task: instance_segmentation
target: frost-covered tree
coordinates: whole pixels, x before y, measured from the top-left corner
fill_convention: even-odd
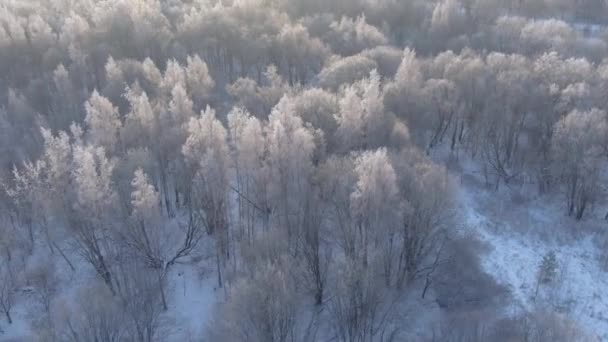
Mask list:
[[[113,268],[118,246],[112,243],[113,227],[113,213],[117,210],[116,205],[117,195],[113,188],[112,174],[115,164],[113,160],[109,159],[102,147],[86,146],[75,146],[73,153],[73,160],[74,166],[70,173],[72,180],[74,195],[68,208],[67,221],[69,228],[76,243],[77,248],[87,262],[92,266],[111,292],[115,294],[120,285],[114,275]]]
[[[304,203],[310,189],[310,178],[312,174],[312,158],[315,147],[313,133],[310,128],[304,126],[301,118],[296,116],[293,99],[285,95],[272,110],[266,130],[267,147],[268,151],[267,159],[270,177],[273,181],[269,185],[269,198],[273,212],[273,216],[276,220],[276,225],[287,232],[287,238],[290,244],[294,244],[298,241],[304,217]]]
[[[2,154],[0,154],[0,159],[3,163],[5,172],[21,162],[27,160],[32,160],[36,158],[39,150],[39,146],[42,145],[42,138],[39,127],[45,123],[44,118],[39,115],[29,103],[23,93],[13,89],[8,89],[6,101],[0,109],[0,127],[1,139],[7,144],[0,147]]]
[[[469,50],[463,50],[460,55],[455,55],[449,51],[441,54],[435,58],[433,67],[437,67],[443,78],[453,81],[456,85],[462,100],[462,116],[456,118],[458,123],[452,127],[450,147],[453,149],[459,144],[463,144],[470,141],[474,150],[480,145],[476,134],[480,129],[478,126],[481,121],[479,118],[484,109],[487,102],[488,76],[487,67],[481,56]],[[415,127],[411,120],[407,120],[411,128]],[[471,133],[467,138],[467,132]]]
[[[267,84],[261,84],[249,78],[240,78],[232,84],[227,86],[227,90],[230,95],[235,98],[237,105],[245,108],[257,117],[262,118],[267,117],[272,109],[279,101],[285,93],[289,91],[289,86],[281,77],[277,72],[276,66],[269,66],[264,74]]]
[[[91,144],[104,147],[108,151],[113,151],[118,143],[119,133],[121,126],[118,110],[108,99],[102,96],[95,90],[90,98],[85,104],[86,113],[85,122],[87,128],[86,139]]]
[[[360,54],[361,55],[375,61],[377,65],[377,69],[381,76],[389,78],[394,76],[400,64],[403,57],[403,50],[397,48],[389,45],[385,46],[380,46],[362,51]]]
[[[161,82],[161,89],[164,96],[169,96],[176,85],[181,85],[185,90],[186,86],[186,75],[184,67],[175,59],[168,60],[163,74],[163,78]],[[194,77],[194,75],[191,76]]]
[[[192,115],[192,103],[179,80],[176,86],[170,90],[170,102],[166,108],[157,102],[152,103],[147,94],[136,87],[127,89],[126,95],[131,108],[127,114],[124,126],[121,133],[121,139],[125,144],[127,148],[149,148],[155,164],[155,172],[163,200],[163,206],[168,216],[174,216],[173,200],[178,200],[172,196],[175,191],[171,191],[169,173],[172,166],[179,162],[179,150],[186,137],[184,126]],[[175,190],[177,185],[173,184]]]
[[[444,167],[435,164],[424,156],[416,149],[404,149],[400,154],[392,159],[398,177],[397,181],[399,190],[403,199],[403,210],[401,228],[398,245],[398,260],[396,268],[397,288],[406,285],[429,270],[429,264],[440,251],[440,247],[447,231],[455,216],[454,184]]]
[[[227,302],[223,304],[213,326],[210,330],[210,338],[225,341],[249,341],[253,342],[274,341],[306,341],[306,335],[299,333],[299,313],[300,309],[297,296],[294,292],[295,284],[289,273],[274,265],[265,265],[256,274],[253,279],[243,279],[236,284]]]
[[[579,101],[573,102],[580,97],[575,94],[584,94],[584,88],[574,85],[591,79],[593,69],[590,63],[584,59],[565,59],[555,52],[550,52],[542,55],[535,59],[533,69],[539,83],[538,92],[539,96],[536,100],[537,108],[536,112],[537,124],[532,126],[534,142],[538,156],[538,162],[537,166],[540,191],[550,191],[552,180],[550,167],[551,165],[551,147],[555,124],[565,115],[576,108],[571,106]],[[586,108],[587,104],[582,108]]]
[[[392,122],[391,117],[385,112],[383,98],[383,90],[381,87],[380,77],[376,71],[373,71],[368,78],[366,78],[349,86],[344,89],[339,100],[339,110],[335,117],[338,123],[337,134],[341,141],[341,145],[344,150],[357,149],[364,149],[382,146],[389,134],[390,130],[389,126]]]
[[[335,56],[330,59],[325,67],[321,71],[319,75],[319,83],[325,88],[332,90],[338,90],[341,86],[349,84],[367,77],[371,72],[377,68],[377,64],[371,59],[358,54],[353,56],[345,57],[339,57]]]
[[[180,193],[184,193],[187,186],[188,180],[182,178],[184,174],[183,163],[183,157],[180,151],[187,137],[186,127],[190,119],[195,115],[193,102],[181,84],[176,84],[172,90],[170,99],[167,108],[161,108],[159,116],[159,129],[157,139],[158,143],[155,150],[156,158],[159,168],[158,174],[160,177],[160,188],[164,201],[166,210],[171,217],[174,213],[174,201],[177,208],[180,204]],[[174,196],[170,196],[173,191]]]
[[[133,188],[131,195],[131,204],[134,218],[142,224],[150,223],[154,224],[158,219],[159,212],[158,208],[159,200],[159,195],[155,188],[151,185],[147,176],[140,167],[135,172],[131,184]]]
[[[555,126],[552,147],[557,177],[561,179],[564,185],[567,202],[567,214],[574,216],[578,221],[582,218],[586,208],[595,201],[599,191],[598,186],[601,159],[606,147],[606,137],[608,133],[608,125],[605,111],[593,108],[589,111],[573,111],[561,119]]]
[[[50,105],[52,109],[49,114],[49,121],[54,129],[67,129],[69,125],[72,121],[77,121],[81,120],[80,116],[81,98],[82,93],[75,87],[70,77],[70,74],[64,65],[60,64],[53,72],[53,82],[54,88],[53,95],[53,99]]]
[[[317,140],[316,144],[317,152],[326,153],[326,150],[335,149],[338,144],[335,133],[337,128],[336,115],[339,110],[338,97],[334,94],[318,88],[312,88],[303,91],[295,96],[294,101],[295,111],[299,117],[303,120],[305,124],[310,125],[316,129],[322,136],[324,144]]]
[[[406,120],[411,127],[416,127],[421,126],[420,121],[421,116],[417,115],[423,106],[421,91],[424,86],[424,81],[422,73],[422,66],[421,62],[416,56],[416,52],[410,48],[406,48],[403,53],[403,57],[394,77],[394,80],[385,87],[385,102],[387,109],[395,113],[398,117]]]
[[[354,220],[353,212],[350,205],[351,201],[351,194],[357,180],[354,170],[354,159],[350,156],[343,157],[335,156],[331,156],[322,164],[318,167],[318,175],[322,197],[327,204],[327,224],[335,228],[330,235],[345,255],[350,259],[355,259],[357,250],[357,236],[358,232]]]
[[[521,30],[521,39],[524,43],[524,47],[529,51],[555,50],[562,52],[566,52],[569,46],[575,38],[575,33],[572,27],[565,22],[554,19],[548,19],[546,20],[533,20],[528,22]]]
[[[12,184],[2,184],[6,192],[12,202],[8,209],[7,213],[13,223],[13,230],[10,235],[12,235],[12,239],[21,248],[31,254],[35,246],[35,237],[40,220],[44,217],[44,209],[41,205],[45,202],[40,201],[44,193],[45,183],[43,172],[46,165],[42,162],[25,162],[21,169],[14,167]],[[9,256],[12,246],[7,246]],[[15,223],[19,224],[18,228]]]
[[[215,86],[215,82],[211,76],[207,64],[197,55],[187,57],[187,64],[185,68],[186,78],[186,83],[194,103],[194,109],[195,111],[203,109],[211,101],[212,91]]]
[[[169,252],[176,243],[175,239],[170,239],[170,235],[166,233],[162,226],[163,223],[161,219],[159,205],[160,201],[158,192],[150,183],[149,179],[142,169],[137,169],[134,174],[131,184],[132,188],[131,199],[131,211],[132,224],[121,233],[125,236],[128,245],[133,251],[136,257],[141,260],[142,266],[146,266],[155,271],[157,275],[158,288],[162,297],[162,302],[165,308],[167,307],[164,290],[164,286],[167,264],[170,258]]]
[[[466,27],[466,14],[458,0],[444,0],[436,3],[431,16],[431,32],[436,35],[436,37],[442,38],[454,36],[465,31]]]
[[[230,161],[226,130],[222,124],[216,117],[215,110],[208,107],[198,118],[191,118],[188,124],[188,137],[182,148],[183,153],[192,180],[189,209],[191,217],[196,215],[196,219],[201,221],[209,234],[214,234],[216,241],[216,260],[218,275],[218,284],[221,288],[223,284],[221,272],[224,263],[230,254],[229,248],[228,205],[228,193],[229,187],[228,170]]]
[[[336,53],[346,56],[355,54],[367,49],[373,48],[377,46],[385,45],[389,41],[380,30],[376,27],[367,23],[365,15],[361,15],[356,18],[343,17],[338,21],[333,22],[330,26],[331,31],[327,35],[326,39],[333,48]]]
[[[286,25],[281,30],[277,37],[277,50],[279,50],[285,63],[287,78],[290,85],[297,83],[305,83],[311,74],[316,74],[320,68],[325,58],[328,53],[327,49],[319,39],[310,36],[306,28],[302,25]]]
[[[394,324],[397,317],[397,308],[393,304],[397,298],[393,298],[392,294],[383,285],[382,276],[373,271],[381,266],[374,263],[374,267],[365,267],[359,263],[351,261],[345,261],[338,269],[339,276],[335,285],[334,294],[328,306],[330,314],[330,326],[338,341],[372,341],[376,339],[382,339],[382,336],[399,336],[398,327]]]
[[[58,229],[53,228],[56,222],[61,222],[65,214],[66,204],[69,202],[66,195],[70,190],[69,185],[71,181],[70,174],[72,159],[72,147],[69,140],[69,136],[64,132],[60,132],[57,136],[53,136],[49,129],[40,128],[44,141],[44,146],[41,158],[34,162],[26,162],[19,167],[15,166],[13,170],[11,182],[5,185],[9,197],[13,201],[10,212],[13,224],[18,223],[18,227],[13,227],[17,244],[29,253],[33,252],[35,245],[35,238],[39,232],[43,233],[45,242],[50,249],[59,249],[55,240]]]
[[[454,83],[448,80],[442,79],[431,79],[426,82],[424,92],[428,101],[428,113],[429,117],[427,119],[429,123],[430,132],[430,138],[428,141],[428,148],[432,148],[441,143],[452,125],[456,124],[456,121],[459,116],[460,105],[460,101],[456,87]]]
[[[255,240],[257,222],[262,218],[263,225],[268,226],[269,212],[267,198],[268,172],[265,159],[265,142],[262,125],[258,119],[252,116],[245,110],[241,108],[233,108],[228,114],[228,132],[230,143],[232,162],[235,171],[236,183],[236,189],[232,189],[237,193],[238,203],[240,237],[250,243]]]
[[[134,88],[128,88],[125,94],[130,106],[130,110],[125,117],[125,122],[121,134],[121,139],[127,147],[144,146],[152,146],[152,139],[157,136],[158,126],[157,114],[154,110],[149,98],[146,93],[136,87]]]
[[[129,224],[119,233],[129,251],[127,255],[134,261],[130,264],[125,263],[126,269],[120,269],[125,282],[136,282],[129,286],[136,286],[128,291],[140,291],[137,287],[139,283],[155,294],[148,299],[154,301],[159,299],[165,311],[168,308],[166,290],[167,277],[170,270],[176,263],[189,256],[196,246],[201,238],[201,231],[192,219],[185,228],[177,222],[177,226],[167,230],[167,225],[176,225],[162,218],[160,207],[160,194],[151,183],[147,176],[140,167],[134,173],[131,183],[132,190],[131,195]],[[135,278],[131,278],[128,273],[134,273]],[[156,314],[153,306],[145,308],[152,310]],[[143,302],[137,305],[150,304]]]
[[[530,73],[530,64],[526,58],[520,55],[506,55],[498,53],[492,53],[487,58],[486,64],[491,77],[491,83],[496,89],[491,95],[477,123],[480,130],[479,142],[481,146],[482,155],[489,169],[496,177],[496,188],[502,179],[506,184],[521,170],[521,161],[516,158],[521,156],[519,149],[521,145],[520,138],[529,112],[531,97],[533,91]]]
[[[358,254],[357,258],[366,268],[370,260],[369,251],[380,251],[384,269],[385,284],[390,285],[392,280],[396,251],[395,241],[401,214],[401,206],[397,184],[397,177],[385,148],[374,151],[366,151],[356,158],[354,163],[356,179],[355,186],[350,197],[350,204],[355,227],[357,227],[358,235],[356,239]]]

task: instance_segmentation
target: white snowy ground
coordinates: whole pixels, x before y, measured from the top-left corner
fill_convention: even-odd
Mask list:
[[[174,270],[172,285],[172,295],[169,300],[169,311],[165,314],[173,320],[170,322],[174,327],[166,339],[167,342],[191,342],[203,340],[205,330],[211,319],[212,312],[217,300],[220,290],[216,290],[216,280],[212,270],[186,265],[181,265]]]
[[[212,259],[205,253],[197,258],[202,260],[195,262],[190,261],[176,264],[169,274],[168,297],[168,309],[161,317],[159,340],[169,342],[183,342],[204,341],[205,330],[210,322],[212,313],[218,298],[222,298],[222,292],[216,289],[217,281],[215,276]],[[7,324],[4,315],[0,315],[0,342],[25,342],[34,341],[34,335],[33,322],[41,316],[40,309],[31,291],[26,288],[18,290],[12,312],[13,324]],[[75,303],[78,290],[90,284],[95,275],[89,268],[87,264],[81,261],[76,264],[77,272],[71,272],[61,259],[55,257],[55,264],[60,274],[60,290],[55,300],[64,302],[69,305]],[[210,250],[206,243],[202,243],[201,250]],[[77,261],[77,257],[73,256],[72,262]]]
[[[507,187],[503,185],[499,191],[484,186],[483,180],[473,167],[458,174],[461,185],[459,191],[459,206],[464,219],[463,230],[472,234],[489,246],[489,252],[481,258],[484,269],[496,278],[499,283],[508,287],[512,293],[512,302],[506,309],[508,315],[537,307],[553,309],[576,321],[590,333],[597,336],[602,340],[608,340],[608,272],[602,266],[601,247],[606,235],[603,231],[608,229],[608,223],[602,219],[606,209],[599,207],[586,213],[584,221],[578,222],[565,215],[562,198],[557,194],[539,197],[535,185]],[[534,300],[538,267],[545,255],[551,251],[555,252],[559,265],[556,285],[540,287],[538,298]]]

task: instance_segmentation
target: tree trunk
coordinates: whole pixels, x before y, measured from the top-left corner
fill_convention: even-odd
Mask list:
[[[164,281],[164,275],[166,271],[164,270],[162,270],[158,275],[159,288],[160,292],[163,309],[165,311],[169,310],[168,309],[168,307],[166,299],[165,290],[163,285]]]
[[[13,323],[12,318],[10,312],[10,310],[5,310],[5,315],[9,324],[12,324]]]
[[[223,286],[222,276],[221,267],[220,257],[221,251],[219,246],[219,242],[216,242],[218,245],[216,249],[216,260],[217,272],[218,288],[222,288]],[[218,238],[217,236],[216,239]]]

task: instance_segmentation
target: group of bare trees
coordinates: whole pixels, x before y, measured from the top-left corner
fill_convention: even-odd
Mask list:
[[[171,273],[177,263],[198,260],[199,255],[211,255],[217,286],[226,293],[210,328],[210,336],[217,341],[312,341],[322,337],[347,342],[386,341],[405,339],[402,326],[404,298],[418,290],[423,299],[432,292],[446,293],[446,263],[459,249],[453,247],[456,208],[455,185],[447,170],[429,157],[434,151],[448,151],[454,158],[465,154],[480,165],[489,185],[535,183],[542,193],[563,192],[566,213],[580,220],[602,194],[600,186],[607,145],[608,127],[604,92],[608,89],[607,36],[604,32],[580,32],[571,22],[578,19],[600,24],[607,5],[589,0],[582,10],[565,1],[536,0],[518,1],[455,0],[425,1],[358,0],[354,1],[92,1],[31,1],[0,6],[0,90],[0,210],[0,307],[11,324],[11,311],[23,287],[32,286],[45,317],[36,326],[41,340],[159,341],[171,298]],[[55,270],[55,263],[71,274],[92,271],[96,280],[80,289],[71,303],[58,295],[63,274]]]

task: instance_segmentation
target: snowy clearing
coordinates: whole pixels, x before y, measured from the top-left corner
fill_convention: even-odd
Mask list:
[[[608,288],[608,274],[601,266],[600,250],[596,243],[602,238],[594,229],[607,224],[603,221],[594,217],[580,223],[566,216],[557,201],[551,201],[546,198],[534,199],[529,196],[519,196],[521,191],[504,188],[497,192],[492,189],[485,189],[481,180],[469,173],[462,176],[462,185],[459,191],[461,200],[460,207],[466,220],[463,225],[464,231],[472,233],[489,247],[487,254],[481,258],[485,270],[496,278],[499,283],[508,287],[511,292],[513,300],[505,309],[507,314],[514,314],[538,307],[548,306],[576,321],[603,340],[608,339],[608,297],[604,295],[604,289]],[[545,255],[552,251],[556,254],[558,263],[558,276],[555,284],[546,288],[542,286],[535,302],[535,296],[538,268]],[[519,194],[512,199],[509,194]],[[535,193],[536,189],[531,189],[528,193]]]

